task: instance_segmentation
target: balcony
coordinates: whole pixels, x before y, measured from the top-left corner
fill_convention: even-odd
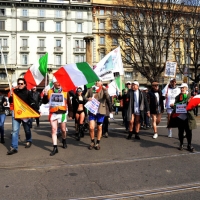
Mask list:
[[[73,52],[76,53],[86,53],[86,48],[75,47],[77,48],[73,48]]]
[[[37,47],[37,52],[40,53],[46,53],[46,47]]]
[[[21,47],[20,48],[20,52],[27,52],[25,53],[29,52],[29,47],[25,46]]]
[[[63,53],[63,47],[54,47],[54,53]]]
[[[3,52],[9,52],[9,47],[7,46],[3,46],[1,47]]]

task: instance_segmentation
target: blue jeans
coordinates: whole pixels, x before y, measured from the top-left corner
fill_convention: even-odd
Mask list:
[[[4,136],[4,124],[6,116],[5,114],[0,114],[0,130],[1,138],[5,137]]]
[[[27,143],[28,142],[32,142],[32,139],[30,127],[30,119],[26,122],[24,122],[24,121],[20,119],[15,119],[13,116],[12,118],[12,142],[11,147],[17,150],[18,150],[18,139],[19,135],[20,125],[22,123],[25,133]]]

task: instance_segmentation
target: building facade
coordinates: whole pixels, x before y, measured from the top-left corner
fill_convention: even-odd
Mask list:
[[[34,63],[42,56],[46,53],[48,53],[48,64],[49,78],[52,79],[52,73],[56,71],[59,67],[68,63],[81,62],[86,61],[86,46],[83,39],[84,37],[92,34],[92,5],[90,1],[86,0],[77,1],[71,0],[66,1],[52,0],[45,1],[43,0],[31,0],[11,1],[0,1],[0,41],[9,78],[11,82],[16,81],[17,78],[22,77],[29,67]],[[8,86],[7,77],[5,71],[3,60],[1,55],[0,60],[0,89],[3,89]]]

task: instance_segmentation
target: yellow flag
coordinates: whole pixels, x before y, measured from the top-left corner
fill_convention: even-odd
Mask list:
[[[38,113],[28,105],[22,100],[13,92],[13,96],[14,110],[14,115],[15,119],[33,118],[35,118],[40,117],[40,114]]]

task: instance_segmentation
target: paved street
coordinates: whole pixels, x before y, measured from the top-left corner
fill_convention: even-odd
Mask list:
[[[138,199],[142,197],[145,199],[200,199],[200,145],[199,128],[193,131],[193,145],[195,148],[195,153],[189,153],[185,148],[182,152],[177,149],[179,142],[177,136],[177,129],[173,129],[173,138],[167,138],[166,122],[167,123],[166,115],[163,116],[158,131],[159,136],[156,140],[152,139],[153,130],[141,130],[141,140],[125,140],[127,134],[122,126],[121,113],[111,123],[109,127],[109,138],[102,138],[100,151],[87,149],[90,140],[88,132],[79,142],[74,139],[74,122],[69,120],[68,125],[69,132],[67,140],[68,149],[61,149],[61,142],[59,142],[59,153],[52,157],[49,156],[52,146],[49,121],[48,123],[47,117],[41,117],[41,125],[38,129],[34,123],[32,130],[33,138],[33,144],[30,149],[24,149],[24,132],[22,126],[20,131],[19,152],[8,157],[6,153],[10,145],[11,117],[7,117],[5,125],[6,143],[0,145],[0,172],[1,176],[0,183],[0,189],[1,199],[121,199],[125,198],[130,199]]]

